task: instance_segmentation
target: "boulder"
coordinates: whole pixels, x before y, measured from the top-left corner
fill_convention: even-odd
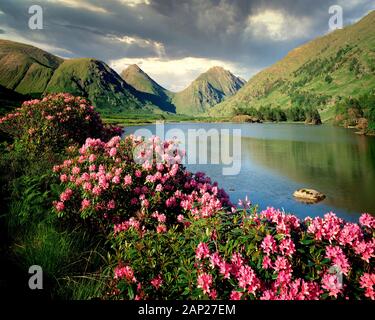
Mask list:
[[[303,189],[296,190],[293,194],[293,195],[297,200],[308,203],[316,203],[321,201],[325,199],[326,196],[324,194],[312,189],[302,188]]]

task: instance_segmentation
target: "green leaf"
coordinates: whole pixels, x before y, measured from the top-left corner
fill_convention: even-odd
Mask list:
[[[308,245],[313,243],[316,241],[313,239],[304,239],[300,241],[301,244]]]

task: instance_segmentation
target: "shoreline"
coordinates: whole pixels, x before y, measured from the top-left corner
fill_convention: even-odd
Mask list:
[[[169,124],[174,123],[178,124],[191,123],[203,123],[207,124],[212,123],[220,123],[243,124],[294,124],[299,125],[314,126],[327,125],[336,127],[341,128],[354,130],[358,128],[352,127],[336,126],[330,122],[324,122],[320,124],[316,124],[306,123],[303,121],[282,121],[278,122],[274,121],[264,121],[260,123],[244,122],[240,122],[232,121],[232,119],[224,117],[220,119],[214,118],[211,120],[204,117],[200,118],[182,119],[150,119],[122,118],[113,118],[104,116],[103,118],[104,122],[108,124],[120,126],[121,128],[137,126],[143,126],[154,125],[158,121],[164,121],[164,123]],[[359,131],[354,132],[357,135],[369,137],[375,137],[375,132],[363,133]]]

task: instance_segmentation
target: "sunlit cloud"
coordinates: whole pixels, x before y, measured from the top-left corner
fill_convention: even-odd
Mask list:
[[[137,64],[140,68],[161,85],[170,90],[176,92],[184,89],[195,79],[202,73],[214,66],[220,66],[243,78],[248,79],[250,75],[254,74],[257,70],[252,70],[248,68],[244,68],[234,63],[220,60],[192,57],[188,57],[180,59],[171,59],[171,60],[156,58],[155,57],[142,59],[134,58],[126,58],[110,61],[109,65],[119,73],[130,65],[133,64]]]
[[[83,9],[99,13],[107,13],[106,9],[97,5],[91,3],[85,0],[78,0],[80,1],[74,0],[44,0],[45,2],[56,3],[66,7],[77,8]]]
[[[305,17],[295,17],[281,11],[267,9],[254,15],[249,16],[247,22],[247,26],[245,30],[245,34],[254,36],[257,38],[267,38],[274,41],[283,41],[301,38],[309,34],[309,29],[311,26],[311,21]]]
[[[141,48],[152,48],[159,58],[165,55],[165,48],[163,44],[159,42],[148,39],[144,39],[139,37],[129,36],[124,36],[120,37],[114,36],[109,36],[112,40],[120,42],[130,46],[132,45],[136,45]]]
[[[134,7],[138,5],[148,5],[150,4],[150,0],[120,0],[120,2],[131,7]]]

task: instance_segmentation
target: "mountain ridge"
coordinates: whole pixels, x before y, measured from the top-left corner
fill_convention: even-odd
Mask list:
[[[219,66],[214,66],[198,76],[188,87],[181,91],[174,94],[172,101],[176,106],[177,113],[189,114],[204,113],[216,104],[235,94],[245,83],[241,78],[237,77],[227,70]]]
[[[21,94],[39,95],[44,91],[48,83],[54,72],[64,60],[36,47],[8,40],[0,39],[0,84],[6,88]]]
[[[92,58],[77,58],[66,60],[56,69],[45,90],[45,93],[65,92],[86,97],[96,106],[102,111],[108,112],[119,113],[129,110],[138,110],[142,108],[141,104],[135,96],[131,92],[132,88],[113,70],[105,63],[99,60]]]
[[[145,104],[150,103],[158,107],[163,111],[175,113],[177,108],[171,103],[171,96],[174,94],[160,85],[154,80],[137,65],[136,64],[132,64],[122,71],[120,75],[124,81],[130,85],[133,89],[133,94],[141,99]]]
[[[160,85],[136,65],[131,65],[119,75],[104,62],[93,58],[81,58],[63,59],[33,46],[13,41],[0,39],[0,86],[19,94],[18,98],[27,96],[37,98],[49,93],[60,92],[66,92],[88,98],[98,109],[98,111],[108,114],[124,114],[128,112],[153,113],[178,113],[194,115],[202,113],[215,104],[234,94],[245,82],[221,67],[214,67],[199,75],[186,89],[176,93],[169,91]],[[8,101],[9,91],[2,90],[0,94],[5,96],[3,101]]]
[[[332,107],[337,100],[347,96],[359,96],[375,88],[374,74],[375,66],[375,35],[373,26],[375,25],[375,11],[373,11],[356,23],[316,38],[290,51],[286,56],[267,68],[264,69],[254,76],[232,97],[217,105],[210,110],[209,115],[228,115],[233,113],[237,107],[246,108],[254,107],[258,109],[262,106],[269,105],[286,109],[298,105],[299,100],[303,104],[311,103],[315,106],[327,121],[333,118]]]

